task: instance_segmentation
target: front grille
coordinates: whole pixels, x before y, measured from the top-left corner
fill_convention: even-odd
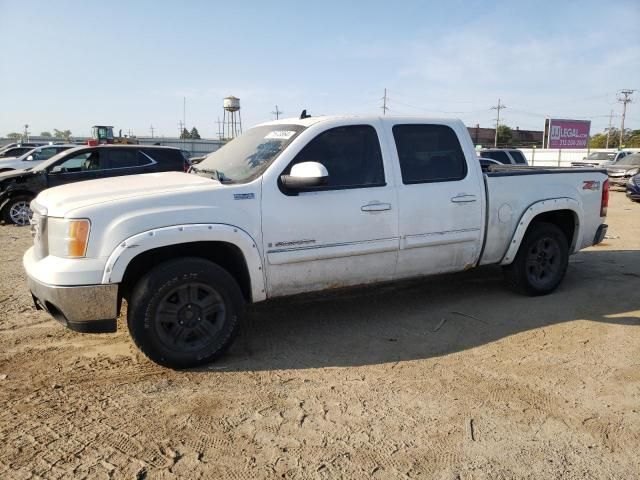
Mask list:
[[[31,209],[33,213],[32,217],[30,221],[31,227],[31,233],[34,244],[34,250],[36,258],[39,259],[46,257],[48,253],[47,215],[47,209],[33,201],[31,203]]]

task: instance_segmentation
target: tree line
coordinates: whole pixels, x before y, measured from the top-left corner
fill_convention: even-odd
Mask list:
[[[196,127],[195,126],[190,130],[192,131],[188,131],[187,128],[183,128],[183,130],[180,136],[181,139],[201,139],[201,137]]]
[[[591,136],[589,144],[590,148],[605,148],[608,144],[608,148],[636,148],[640,147],[640,130],[625,129],[622,144],[620,142],[620,129],[611,127],[611,129],[605,129],[605,131]],[[609,137],[607,143],[607,132]]]

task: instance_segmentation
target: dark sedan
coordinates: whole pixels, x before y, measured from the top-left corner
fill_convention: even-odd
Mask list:
[[[640,201],[640,173],[630,179],[626,185],[626,194],[629,199],[636,201]]]
[[[166,171],[184,171],[190,166],[179,149],[170,147],[135,145],[102,145],[98,146],[86,146],[70,149],[56,155],[33,168],[22,170],[0,173],[0,214],[6,224],[28,225],[31,216],[30,203],[41,191],[51,187],[92,179]]]

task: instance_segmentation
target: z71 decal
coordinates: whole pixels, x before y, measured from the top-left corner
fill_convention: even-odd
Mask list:
[[[600,190],[600,181],[587,180],[589,181],[583,181],[583,190]]]

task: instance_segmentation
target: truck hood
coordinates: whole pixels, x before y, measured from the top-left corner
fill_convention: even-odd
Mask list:
[[[36,202],[47,209],[49,216],[62,217],[73,210],[98,204],[124,200],[129,198],[159,195],[177,192],[203,186],[222,185],[218,181],[196,175],[179,172],[161,172],[117,177],[79,182],[47,189],[38,195]]]

